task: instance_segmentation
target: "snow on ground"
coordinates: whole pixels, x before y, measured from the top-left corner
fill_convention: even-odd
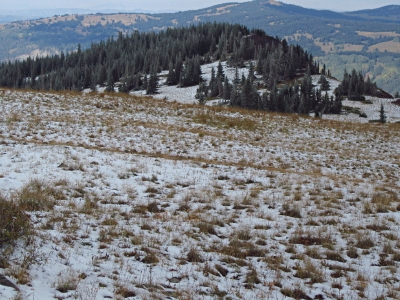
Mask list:
[[[183,88],[178,88],[175,86],[169,86],[165,85],[166,78],[167,72],[160,73],[160,77],[158,94],[154,95],[154,98],[171,101],[176,101],[181,103],[192,104],[198,103],[198,101],[195,97],[198,87],[198,86],[187,87]],[[201,66],[202,72],[202,77],[204,81],[208,83],[211,78],[212,67],[217,73],[217,68],[219,61],[203,65]],[[222,62],[225,74],[231,82],[234,78],[236,69],[231,67],[227,67],[226,62]],[[248,74],[248,68],[238,68],[238,74],[241,79],[243,73],[247,78]],[[131,93],[134,95],[145,95],[145,91],[138,91]],[[209,101],[208,104],[211,105],[218,104],[219,100]]]
[[[323,119],[334,120],[349,122],[366,123],[370,121],[379,120],[380,116],[381,104],[385,105],[384,106],[385,113],[387,117],[387,122],[392,123],[400,122],[400,106],[392,103],[395,99],[389,99],[367,96],[365,101],[359,101],[343,100],[342,103],[344,107],[350,107],[358,110],[366,115],[366,117],[360,117],[359,114],[353,113],[344,113],[340,115],[324,115]],[[327,79],[330,84],[330,90],[327,92],[330,98],[332,96],[335,89],[339,86],[340,82],[337,80],[327,77]],[[318,80],[319,82],[320,75],[312,75],[313,86],[319,87]],[[322,94],[325,95],[324,91]]]
[[[398,124],[360,124],[219,107],[207,107],[182,103],[186,97],[167,95],[168,101],[142,97],[97,94],[39,93],[2,90],[0,96],[0,194],[17,202],[28,188],[39,186],[43,192],[37,201],[54,200],[56,205],[49,210],[29,212],[36,231],[27,245],[23,239],[12,253],[6,253],[9,263],[0,273],[19,286],[20,292],[0,284],[0,299],[98,299],[284,299],[288,297],[319,299],[400,299],[400,246],[398,233],[400,229],[400,172]]]
[[[392,103],[393,99],[382,99],[374,97],[366,97],[367,102],[343,100],[343,105],[349,107],[355,108],[366,114],[368,117],[360,117],[359,114],[353,113],[344,113],[340,115],[324,115],[322,119],[361,123],[368,123],[369,121],[378,120],[381,104],[384,104],[385,112],[387,116],[387,122],[393,123],[400,122],[400,106],[396,105]],[[153,97],[157,99],[169,101],[176,101],[180,103],[191,104],[195,104],[199,102],[195,97],[198,86],[179,88],[175,86],[169,86],[165,85],[167,72],[164,71],[160,76],[158,93]],[[202,68],[202,78],[208,83],[211,78],[211,71],[213,67],[216,72],[219,61],[203,65]],[[330,90],[326,91],[329,96],[330,97],[334,95],[334,91],[340,83],[338,80],[326,77],[330,84]],[[226,62],[221,62],[225,73],[231,82],[235,76],[235,68],[227,67]],[[320,87],[319,80],[321,75],[313,75],[312,78],[313,85],[316,87]],[[242,68],[238,69],[239,78],[243,75],[248,76],[248,68]],[[222,99],[218,99],[206,102],[209,105],[218,105]],[[138,91],[131,93],[134,95],[145,96],[145,91]],[[264,92],[266,90],[260,90],[260,93]],[[100,92],[105,90],[104,89],[99,89]]]

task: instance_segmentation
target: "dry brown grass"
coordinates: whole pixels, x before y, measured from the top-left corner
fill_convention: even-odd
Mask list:
[[[68,250],[76,246],[95,253],[91,267],[103,274],[105,265],[113,265],[108,277],[112,280],[103,288],[114,289],[118,298],[125,296],[124,290],[156,297],[158,283],[149,284],[149,267],[158,271],[158,282],[166,282],[167,295],[190,295],[195,288],[189,285],[195,281],[205,297],[229,297],[234,285],[249,289],[245,292],[255,297],[269,293],[263,288],[268,286],[278,294],[282,284],[299,283],[299,288],[281,289],[284,295],[307,295],[308,283],[328,282],[336,290],[342,285],[344,291],[367,292],[367,283],[386,291],[385,278],[398,276],[393,267],[400,260],[397,240],[398,218],[395,212],[399,205],[397,189],[398,159],[394,154],[397,150],[398,138],[386,131],[399,129],[391,124],[384,128],[369,124],[342,123],[292,115],[251,111],[224,107],[203,107],[117,94],[96,94],[80,96],[64,92],[42,94],[52,99],[41,102],[37,92],[24,99],[24,109],[39,113],[40,109],[62,106],[62,116],[46,114],[41,121],[22,110],[23,119],[16,118],[7,128],[0,127],[0,137],[7,151],[17,151],[6,145],[11,141],[28,144],[31,149],[58,149],[66,159],[51,163],[75,163],[78,167],[57,167],[60,174],[73,174],[85,180],[76,182],[59,179],[24,186],[15,195],[29,195],[24,199],[48,199],[52,205],[31,213],[41,216],[35,228],[49,235],[54,230],[60,232],[60,239],[52,237],[50,244],[61,249],[57,257],[58,262],[73,264]],[[378,258],[364,268],[373,270],[375,278],[382,272],[382,280],[371,283],[353,278],[352,266],[361,264],[360,256]],[[171,290],[162,274],[178,278],[181,289]],[[134,282],[124,281],[123,274],[134,274],[137,267],[144,272]],[[216,289],[212,281],[221,283],[225,276],[228,288],[226,292]],[[17,131],[23,121],[27,124],[24,132]],[[56,121],[62,122],[60,126],[46,127]],[[113,165],[114,160],[124,161],[121,165]],[[272,276],[273,284],[263,281]],[[10,173],[1,171],[7,179]],[[349,214],[354,222],[349,223]]]

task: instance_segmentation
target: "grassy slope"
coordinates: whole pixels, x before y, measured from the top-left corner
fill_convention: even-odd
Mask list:
[[[19,202],[30,181],[52,192],[40,196],[57,202],[57,206],[46,211],[32,214],[37,230],[29,245],[18,249],[4,272],[20,281],[21,295],[26,298],[33,293],[41,299],[51,299],[55,296],[68,297],[75,293],[82,299],[109,296],[119,299],[130,294],[153,299],[169,296],[176,298],[211,299],[225,295],[234,299],[300,297],[303,292],[312,298],[321,293],[325,299],[336,299],[341,296],[346,299],[400,298],[399,273],[400,245],[398,241],[400,200],[398,177],[400,172],[398,124],[358,124],[226,108],[189,105],[147,98],[115,95],[25,92],[1,90],[0,101],[3,113],[0,120],[0,185],[2,193]],[[5,296],[16,294],[9,287],[0,291]],[[68,285],[72,290],[63,294],[56,289]],[[25,256],[31,263],[19,267]]]

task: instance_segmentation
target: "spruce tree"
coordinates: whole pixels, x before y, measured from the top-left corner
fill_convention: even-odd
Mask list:
[[[172,85],[176,85],[178,82],[175,71],[174,72],[172,61],[169,65],[169,70],[165,84],[170,86]]]
[[[206,84],[202,82],[202,83],[199,84],[199,89],[198,87],[195,97],[197,100],[198,98],[199,104],[204,105],[206,102],[206,92],[207,88]]]
[[[383,104],[381,104],[380,113],[380,117],[379,121],[382,123],[386,123],[386,119],[387,119],[384,108]]]
[[[321,90],[324,91],[328,91],[330,88],[330,84],[328,80],[327,80],[325,76],[321,75],[320,78],[321,79],[317,82],[321,84]]]
[[[231,87],[229,83],[229,81],[226,75],[225,78],[223,86],[223,93],[222,98],[227,101],[228,100],[230,99]]]
[[[223,80],[225,73],[224,75],[223,67],[221,63],[220,61],[217,67],[217,78],[222,78]]]
[[[114,81],[111,69],[108,70],[107,78],[107,82],[106,91],[109,92],[114,92]]]
[[[147,82],[146,90],[146,94],[149,95],[154,94],[157,92],[158,84],[158,76],[156,72],[154,71],[153,71],[149,78]]]

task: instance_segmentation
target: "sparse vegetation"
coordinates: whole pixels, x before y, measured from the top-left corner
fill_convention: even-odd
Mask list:
[[[371,289],[395,299],[400,296],[395,283],[400,275],[396,267],[399,261],[398,231],[400,222],[397,210],[400,203],[398,189],[399,162],[396,153],[400,139],[394,132],[397,125],[360,124],[219,106],[202,106],[128,95],[59,93],[5,90],[0,92],[5,121],[17,106],[20,117],[11,122],[0,122],[0,143],[2,148],[0,164],[0,185],[4,219],[20,216],[27,231],[16,230],[12,239],[3,241],[0,265],[6,275],[18,285],[19,293],[12,288],[1,289],[8,299],[35,290],[39,285],[44,299],[75,297],[94,300],[96,293],[116,298],[145,296],[149,299],[196,297],[200,292],[203,298],[243,298],[244,294],[253,299],[273,297],[316,298],[364,298]],[[83,168],[62,167],[74,162]],[[50,279],[48,274],[61,275]],[[18,212],[7,215],[10,209]]]

